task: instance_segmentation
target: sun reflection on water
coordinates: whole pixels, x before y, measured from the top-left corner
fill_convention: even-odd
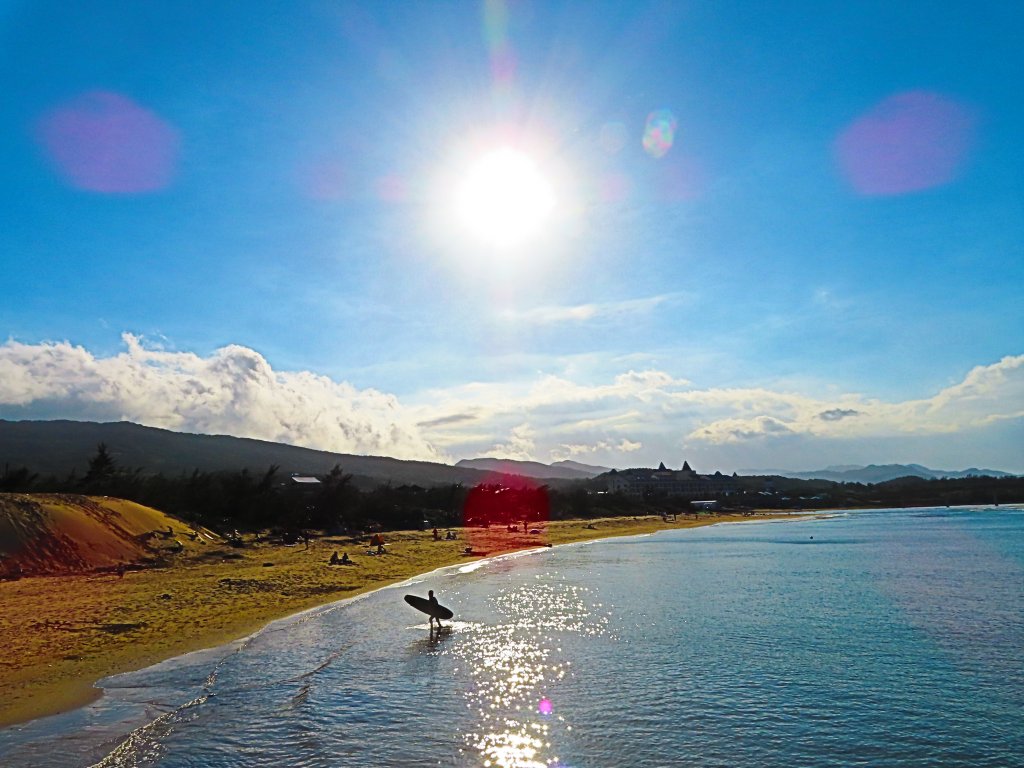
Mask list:
[[[567,634],[585,637],[607,635],[609,618],[600,612],[601,606],[588,600],[590,589],[546,575],[538,578],[535,583],[502,591],[495,597],[495,609],[504,620],[490,625],[473,625],[474,637],[454,651],[471,672],[473,684],[466,692],[467,707],[475,711],[479,728],[464,735],[467,748],[477,752],[486,768],[550,768],[559,764],[554,745],[564,742],[573,729],[562,714],[572,708],[558,698],[558,683],[570,674],[570,662],[562,659],[560,638]]]

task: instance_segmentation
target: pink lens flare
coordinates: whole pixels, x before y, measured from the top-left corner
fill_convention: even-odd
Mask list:
[[[547,698],[543,698],[545,699],[541,699],[538,705],[538,711],[541,715],[548,716],[552,714],[553,708],[552,702]]]
[[[337,201],[349,198],[352,193],[352,184],[351,175],[346,167],[340,162],[334,159],[321,157],[299,168],[295,174],[296,182],[302,194],[310,199],[318,201]]]
[[[152,112],[119,93],[91,90],[44,114],[36,126],[36,138],[54,167],[66,181],[76,188],[106,194],[154,193],[169,186],[175,174],[180,148],[179,132]]]
[[[944,185],[956,179],[964,168],[974,142],[975,118],[970,109],[940,94],[924,91],[909,91],[892,95],[855,120],[836,139],[834,149],[841,171],[857,193],[869,196],[890,196],[920,191]]]
[[[701,197],[708,185],[708,173],[703,162],[697,156],[675,153],[672,158],[659,166],[659,173],[657,181],[657,192],[660,199],[667,202],[692,201]]]

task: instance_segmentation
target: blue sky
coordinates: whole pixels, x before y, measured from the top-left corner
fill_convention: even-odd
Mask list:
[[[483,455],[635,466],[689,461],[700,471],[914,461],[948,469],[977,465],[1024,472],[1023,136],[1024,13],[1012,3],[328,3],[6,3],[0,4],[0,334],[0,418],[126,419],[184,431],[223,432],[344,451],[447,460]],[[493,245],[453,214],[458,189],[477,161],[504,147],[524,156],[557,200],[530,237],[512,247]]]

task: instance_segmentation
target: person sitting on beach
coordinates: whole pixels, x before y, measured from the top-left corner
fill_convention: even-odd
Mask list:
[[[450,530],[446,531],[445,539],[448,540],[456,540],[457,537],[454,531]]]
[[[332,565],[336,565],[344,561],[339,558],[338,551],[334,551],[330,559],[329,564]],[[345,556],[347,559],[347,554]]]
[[[339,560],[340,564],[345,565],[351,564],[351,561],[346,551],[342,556],[343,557]]]

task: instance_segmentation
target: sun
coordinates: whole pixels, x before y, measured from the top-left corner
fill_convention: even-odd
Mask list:
[[[484,243],[500,249],[512,248],[534,238],[542,231],[557,203],[553,187],[528,154],[510,147],[503,147],[485,154],[471,164],[457,188],[455,202],[458,219],[475,238]]]

